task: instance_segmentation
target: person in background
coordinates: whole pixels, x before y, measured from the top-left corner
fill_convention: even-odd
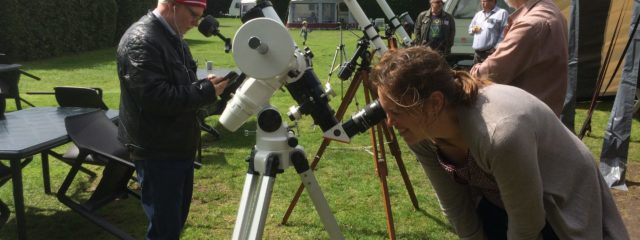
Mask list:
[[[450,54],[455,35],[455,22],[453,17],[448,13],[443,10],[443,0],[430,0],[430,9],[422,12],[418,15],[414,30],[415,37],[414,44],[430,47],[446,57]]]
[[[566,21],[558,8],[552,0],[506,0],[507,4],[515,10],[508,19],[508,24],[505,30],[504,38],[493,53],[482,63],[474,65],[470,71],[471,75],[477,78],[489,78],[498,83],[511,85],[521,88],[542,100],[559,116],[562,110],[568,81],[568,29]]]
[[[299,35],[303,37],[303,45],[306,45],[306,43],[309,31],[308,26],[308,25],[307,21],[303,21],[302,24],[301,30]]]
[[[610,192],[587,146],[562,124],[553,111],[536,97],[517,87],[493,83],[489,80],[474,78],[466,72],[452,70],[442,56],[431,49],[419,47],[387,51],[371,73],[371,78],[377,89],[380,103],[387,115],[386,124],[395,127],[417,157],[436,193],[442,209],[457,235],[462,239],[630,239]]]
[[[475,51],[474,58],[474,64],[483,62],[489,55],[495,51],[495,48],[502,39],[504,29],[507,23],[508,13],[506,10],[499,8],[496,4],[496,0],[480,0],[482,8],[482,10],[476,13],[469,26],[469,34],[473,36],[473,42],[472,47]]]
[[[129,150],[130,157],[135,164],[141,191],[141,201],[143,209],[149,221],[145,239],[178,239],[188,216],[192,196],[195,153],[198,145],[200,130],[197,121],[197,110],[204,105],[214,103],[228,82],[222,78],[210,75],[205,79],[198,81],[196,77],[196,65],[189,48],[183,37],[190,29],[196,26],[206,7],[206,0],[159,0],[157,7],[128,28],[122,37],[117,49],[117,67],[121,90],[119,118],[120,122],[118,131],[119,139]]]

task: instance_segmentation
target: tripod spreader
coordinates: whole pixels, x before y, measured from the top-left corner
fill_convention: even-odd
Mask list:
[[[341,80],[348,80],[354,72],[358,59],[363,59],[363,61],[368,61],[368,57],[369,52],[367,50],[369,46],[370,41],[363,37],[358,41],[356,50],[354,54],[350,60],[342,65],[340,70],[338,76]]]

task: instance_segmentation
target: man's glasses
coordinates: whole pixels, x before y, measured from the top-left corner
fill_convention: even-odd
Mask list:
[[[197,13],[189,7],[188,6],[184,6],[188,11],[193,18],[194,19],[197,21],[201,21],[199,20],[203,17]]]

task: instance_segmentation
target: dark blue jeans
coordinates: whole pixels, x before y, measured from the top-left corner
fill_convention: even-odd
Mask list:
[[[141,201],[143,209],[149,221],[147,232],[145,238],[154,240],[159,239],[165,240],[174,239],[178,239],[186,221],[189,211],[192,195],[193,188],[194,168],[193,159],[175,160],[159,160],[151,159],[147,160],[134,160],[139,182],[142,188]]]
[[[507,214],[505,210],[493,204],[483,197],[478,206],[476,210],[480,217],[483,223],[483,227],[485,234],[488,239],[496,240],[507,239],[508,219]],[[541,233],[544,240],[555,240],[559,239],[552,228],[547,222]]]

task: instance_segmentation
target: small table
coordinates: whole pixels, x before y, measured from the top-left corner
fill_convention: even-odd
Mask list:
[[[5,119],[0,119],[0,160],[9,160],[12,175],[13,191],[18,232],[18,239],[26,239],[26,228],[24,202],[21,168],[21,159],[42,153],[42,166],[45,192],[50,193],[49,171],[47,151],[51,149],[62,145],[69,142],[70,140],[67,134],[64,121],[66,117],[96,111],[100,109],[88,108],[66,107],[62,108],[54,107],[36,107],[23,110],[5,113]],[[118,110],[110,110],[105,113],[111,119],[115,119],[118,115]]]

